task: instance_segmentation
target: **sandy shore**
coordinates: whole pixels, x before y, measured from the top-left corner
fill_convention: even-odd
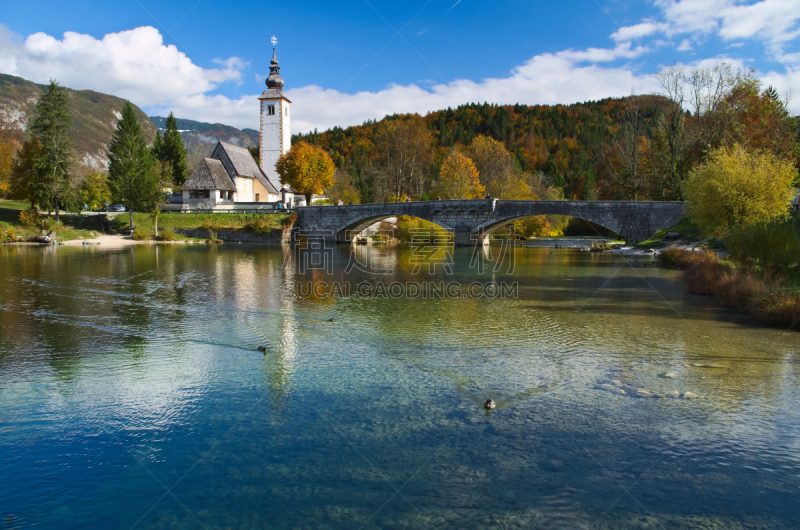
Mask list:
[[[133,240],[130,236],[116,235],[99,235],[93,239],[76,239],[60,243],[66,246],[83,246],[85,242],[87,246],[98,246],[102,248],[114,248],[125,247],[133,245],[148,244],[185,244],[185,241],[171,241],[167,242],[149,241],[139,241]]]

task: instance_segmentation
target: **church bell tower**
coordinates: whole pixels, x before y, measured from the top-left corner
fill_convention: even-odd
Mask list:
[[[291,102],[282,91],[284,82],[280,75],[280,70],[274,47],[273,56],[270,65],[270,73],[266,80],[267,88],[259,98],[260,102],[260,167],[277,190],[281,189],[280,177],[274,167],[280,156],[288,151],[291,147],[290,108]],[[277,40],[273,35],[272,40],[273,45],[277,44]]]

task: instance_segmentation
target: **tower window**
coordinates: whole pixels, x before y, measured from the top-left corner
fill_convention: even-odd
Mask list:
[[[275,106],[273,105],[267,105],[268,115],[275,115]]]
[[[285,108],[285,116],[288,116],[289,114],[289,108],[287,105]]]

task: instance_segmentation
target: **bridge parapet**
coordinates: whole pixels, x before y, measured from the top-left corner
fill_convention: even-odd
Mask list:
[[[412,216],[432,222],[454,233],[456,246],[473,245],[501,227],[526,217],[548,214],[567,215],[587,220],[609,229],[623,236],[627,242],[634,243],[644,240],[658,230],[675,224],[683,215],[685,202],[633,201],[527,201],[478,199],[474,200],[445,200],[421,202],[393,203],[335,206],[313,206],[297,208],[298,220],[294,231],[330,242],[351,242],[354,236],[369,225],[386,218],[398,216]]]

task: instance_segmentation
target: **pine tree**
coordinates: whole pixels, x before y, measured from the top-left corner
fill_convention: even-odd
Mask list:
[[[56,214],[56,222],[60,225],[59,208],[63,203],[64,196],[70,192],[69,172],[72,162],[73,139],[70,133],[71,119],[67,106],[66,95],[57,83],[52,80],[45,93],[39,98],[31,127],[32,136],[39,142],[39,149],[36,156],[35,165],[37,172],[33,186],[36,195],[40,204],[52,204]]]
[[[163,145],[159,147],[160,153],[155,153],[158,159],[171,165],[172,171],[172,178],[173,184],[177,187],[181,187],[187,178],[187,166],[186,159],[187,153],[178,129],[177,120],[171,111],[166,122],[166,129],[163,139]]]
[[[148,148],[140,125],[136,117],[133,106],[130,102],[126,102],[123,108],[122,114],[109,147],[109,169],[108,182],[114,201],[124,204],[130,209],[130,225],[133,229],[133,210],[149,207],[148,203],[151,196],[150,183],[151,169],[153,165],[153,158]]]
[[[11,174],[9,181],[9,195],[10,199],[30,201],[32,209],[36,207],[37,203],[36,183],[38,172],[36,165],[36,161],[39,155],[40,147],[38,142],[35,138],[31,138],[23,143],[22,147],[17,153],[12,164]]]
[[[151,148],[151,152],[154,158],[162,161],[165,156],[164,151],[164,141],[163,137],[157,129],[155,138]]]

